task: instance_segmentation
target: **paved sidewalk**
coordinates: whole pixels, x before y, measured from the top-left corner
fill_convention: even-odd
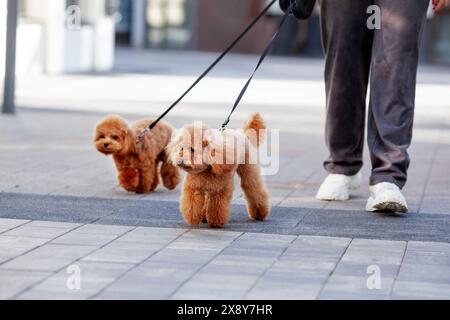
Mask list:
[[[178,228],[163,228],[131,227],[6,219],[0,219],[0,299],[296,299],[444,299],[450,297],[450,243],[390,241],[327,237],[278,235],[210,230],[190,230]],[[78,275],[79,281],[73,281],[73,277]]]
[[[261,111],[270,129],[280,129],[279,171],[265,178],[271,194],[272,211],[269,221],[255,222],[248,218],[239,187],[235,191],[230,223],[223,230],[210,230],[204,225],[190,229],[184,222],[177,208],[180,188],[170,192],[161,188],[150,195],[137,195],[125,192],[117,186],[116,173],[111,159],[100,155],[92,146],[93,127],[98,119],[108,113],[119,113],[132,120],[145,116],[157,116],[215,56],[210,54],[185,53],[181,62],[177,53],[119,50],[115,72],[108,74],[77,74],[54,77],[46,76],[19,79],[17,95],[20,107],[15,117],[0,115],[0,299],[57,298],[101,299],[108,298],[307,298],[313,299],[342,298],[381,299],[412,298],[450,298],[450,177],[447,173],[450,154],[450,71],[444,68],[420,67],[414,138],[409,181],[404,191],[411,208],[408,216],[396,217],[364,212],[368,191],[367,185],[354,192],[346,203],[315,201],[314,195],[325,174],[320,164],[327,155],[323,140],[324,98],[322,77],[323,63],[318,60],[268,58],[229,126],[238,128],[252,111]],[[167,117],[176,127],[197,120],[203,120],[212,125],[219,125],[256,61],[255,57],[232,55]],[[76,265],[81,269],[82,290],[67,290],[67,266]],[[381,290],[369,290],[366,285],[372,271],[378,267],[381,274]],[[370,166],[366,153],[363,176],[367,182]]]
[[[0,180],[0,191],[7,192],[110,198],[138,198],[124,192],[116,187],[115,171],[111,160],[95,152],[91,143],[93,128],[98,119],[108,113],[119,113],[132,120],[145,116],[156,116],[180,94],[216,55],[212,54],[185,53],[182,60],[177,53],[127,50],[118,50],[116,70],[113,74],[29,77],[18,81],[18,100],[21,107],[16,118],[0,116],[0,175],[7,178]],[[321,164],[327,155],[324,143],[324,107],[323,62],[319,60],[271,58],[265,62],[230,123],[230,127],[240,127],[252,111],[259,111],[267,121],[268,128],[280,130],[280,166],[278,174],[266,177],[274,205],[326,209],[363,210],[368,196],[367,184],[353,194],[352,200],[346,203],[319,203],[313,197],[325,174]],[[450,68],[420,67],[414,135],[410,151],[412,160],[409,181],[404,191],[412,213],[450,214],[450,177],[442,173],[447,171],[450,146]],[[256,61],[254,56],[231,55],[169,114],[167,119],[177,127],[200,120],[217,127],[222,123],[236,96]],[[139,197],[143,199],[177,201],[179,195],[178,191],[170,193],[165,192]],[[365,153],[364,179],[368,181],[370,162]]]

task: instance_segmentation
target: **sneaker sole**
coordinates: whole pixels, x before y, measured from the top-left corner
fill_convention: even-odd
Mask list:
[[[375,212],[398,213],[407,213],[409,209],[405,206],[397,202],[389,201],[387,202],[382,202],[373,206],[375,208]]]

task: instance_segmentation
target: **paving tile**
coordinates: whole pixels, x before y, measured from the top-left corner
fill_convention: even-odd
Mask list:
[[[364,277],[368,277],[373,272],[370,268],[375,265],[365,263],[350,261],[341,261],[333,272],[333,276],[341,276]],[[376,264],[375,266],[379,268],[381,278],[395,278],[399,272],[400,266],[396,264]]]
[[[241,284],[237,284],[229,283],[226,278],[224,279],[217,279],[219,280],[208,279],[207,282],[200,282],[198,281],[186,284],[180,291],[178,291],[170,298],[179,300],[188,299],[202,300],[217,299],[223,300],[236,299],[242,299],[248,289],[249,285],[241,278],[244,282]],[[254,281],[252,278],[248,281]]]
[[[151,248],[141,249],[127,249],[110,247],[106,247],[100,249],[84,258],[82,259],[85,261],[96,261],[109,262],[128,263],[137,264],[143,261],[149,257],[157,251]]]
[[[27,224],[28,226],[39,227],[57,228],[70,229],[74,229],[81,226],[82,225],[77,223],[63,222],[44,221],[34,220],[36,221],[32,221]]]
[[[392,299],[403,299],[412,300],[416,299],[420,300],[425,299],[441,299],[448,300],[450,296],[450,285],[447,283],[429,283],[425,282],[405,281],[396,281],[392,294]]]
[[[124,226],[108,225],[92,224],[88,224],[76,229],[77,233],[96,234],[116,235],[117,236],[121,235],[133,229],[135,227],[129,226]]]
[[[51,273],[45,272],[30,271],[26,271],[10,270],[0,269],[0,299],[11,299],[17,294],[31,286],[41,280],[48,276]]]
[[[143,299],[161,299],[168,298],[183,282],[192,277],[195,272],[212,259],[242,233],[236,232],[214,232],[214,230],[192,230],[183,234],[178,238],[162,250],[158,252],[149,259],[128,273],[96,297],[99,299],[114,299],[122,297],[120,293],[125,291],[124,296],[128,298]],[[139,290],[143,285],[147,290]],[[136,288],[132,285],[137,283],[140,283]]]
[[[35,247],[43,244],[47,242],[49,240],[40,238],[24,237],[10,236],[4,235],[0,235],[0,247],[2,251],[9,248],[18,248],[28,250]]]
[[[56,271],[61,268],[86,255],[97,247],[89,246],[61,245],[51,244],[47,244],[38,248],[1,265],[0,268],[20,270],[39,271]]]
[[[132,270],[105,290],[95,297],[95,299],[166,299],[188,278],[193,275],[196,269],[177,268],[155,262],[157,263],[149,263]]]
[[[388,299],[390,295],[390,292],[394,282],[394,279],[385,277],[381,277],[380,282],[380,289],[369,289],[367,283],[368,277],[343,276],[333,275],[327,282],[319,296],[320,299],[335,299],[339,297],[342,299],[364,299],[372,297],[375,299]]]
[[[5,263],[6,261],[11,259],[46,243],[48,239],[37,238],[21,237],[6,236],[0,235],[0,264]]]
[[[426,253],[433,252],[437,252],[445,254],[450,254],[450,243],[432,242],[427,242],[409,241],[407,251],[413,252],[421,252]]]
[[[341,260],[343,261],[350,262],[352,261],[369,264],[400,264],[403,258],[406,246],[406,242],[398,241],[377,240],[361,239],[354,239],[349,246]]]
[[[423,265],[450,265],[450,243],[425,242],[409,241],[407,249],[403,262],[404,264]]]
[[[76,231],[68,233],[57,238],[51,241],[52,244],[75,245],[97,246],[100,247],[117,238],[117,236],[113,234],[103,234],[87,233],[83,233]]]
[[[211,261],[201,269],[180,288],[177,291],[173,296],[174,299],[201,298],[207,298],[209,292],[212,293],[211,297],[225,299],[238,298],[243,298],[253,285],[259,278],[276,260],[297,237],[291,236],[245,233],[233,242]],[[230,257],[240,257],[237,259],[230,259]],[[242,256],[247,258],[245,259],[239,258]],[[247,259],[249,257],[258,259]]]
[[[15,219],[10,219],[0,218],[0,228],[5,229],[11,229],[27,223],[31,220]]]
[[[7,236],[28,237],[35,238],[52,239],[62,235],[70,231],[72,228],[58,228],[50,227],[36,226],[32,226],[28,225],[20,226],[18,227],[3,234],[3,235]]]
[[[327,257],[322,257],[319,255],[313,258],[306,257],[304,258],[288,259],[281,259],[277,260],[270,270],[273,271],[287,273],[285,274],[296,273],[301,274],[305,276],[324,276],[328,277],[335,268],[338,261],[338,259],[331,259]]]
[[[285,300],[310,299],[315,299],[318,295],[327,278],[322,276],[318,277],[314,277],[309,275],[303,275],[297,273],[293,275],[268,272],[264,277],[260,279],[256,285],[245,297],[247,299],[257,299],[255,300],[264,299],[277,300],[281,299]]]
[[[151,260],[157,262],[162,262],[167,264],[171,264],[186,268],[193,266],[200,266],[208,262],[209,260],[220,252],[220,248],[214,249],[183,249],[165,248],[165,249],[152,256]]]
[[[450,285],[450,265],[430,264],[410,264],[404,263],[401,267],[397,280],[397,281],[402,282],[423,282],[431,284],[435,283],[448,284]]]
[[[80,288],[69,287],[66,282],[70,281],[69,277],[73,275],[67,268],[53,275],[24,293],[17,298],[22,299],[87,299],[101,290],[105,287],[113,282],[120,276],[132,267],[132,264],[95,263],[80,261],[75,264],[80,269]]]
[[[101,261],[133,263],[137,264],[143,261],[147,258],[161,249],[168,242],[159,242],[153,243],[122,241],[119,239],[109,244],[87,256],[82,260],[89,261]]]
[[[187,231],[183,229],[155,228],[145,228],[141,227],[135,229],[100,249],[85,257],[83,260],[90,261],[106,261],[115,262],[140,263],[152,255],[160,250],[181,235]],[[164,259],[164,255],[158,258]],[[186,252],[184,249],[180,252]],[[170,256],[170,252],[166,253]]]
[[[186,232],[186,229],[164,228],[139,227],[121,236],[120,240],[121,242],[140,243],[149,243],[156,244],[160,243],[164,244],[173,240],[182,234]]]

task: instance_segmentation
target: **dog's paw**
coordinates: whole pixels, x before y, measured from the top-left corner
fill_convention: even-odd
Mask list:
[[[217,228],[215,229],[219,228],[221,228],[226,224],[216,223],[210,223],[208,222],[209,227],[212,228]]]
[[[225,226],[227,224],[228,220],[227,215],[223,214],[225,215],[214,216],[212,216],[210,215],[205,217],[206,222],[210,228],[221,228]]]
[[[180,182],[180,178],[179,174],[166,174],[162,176],[163,185],[169,190],[171,190],[175,189]]]
[[[249,205],[248,208],[248,212],[251,218],[252,218],[255,220],[265,220],[268,216],[270,212],[270,210],[269,205],[265,204],[259,204],[257,205]]]

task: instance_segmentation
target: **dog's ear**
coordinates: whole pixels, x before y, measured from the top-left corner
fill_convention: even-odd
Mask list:
[[[172,164],[176,164],[175,163],[176,150],[181,139],[183,132],[182,134],[182,129],[175,129],[172,133],[171,139],[170,140],[165,149],[165,152],[170,162],[171,160]]]
[[[178,144],[183,134],[182,129],[177,129],[173,130],[169,144]]]
[[[127,124],[127,126],[124,130],[123,149],[122,153],[126,154],[129,153],[136,152],[136,134],[134,130],[129,126]]]

